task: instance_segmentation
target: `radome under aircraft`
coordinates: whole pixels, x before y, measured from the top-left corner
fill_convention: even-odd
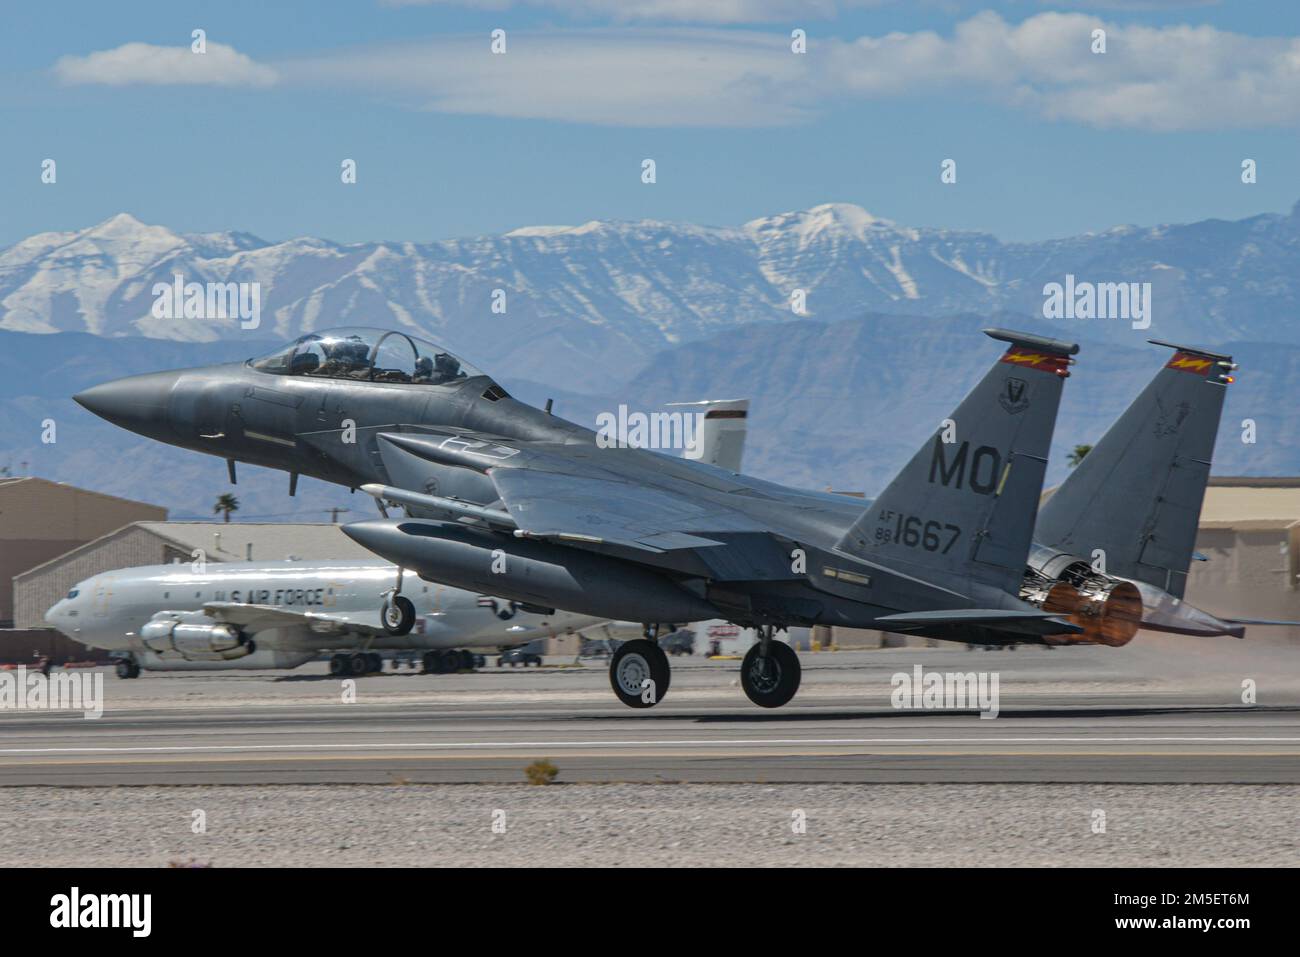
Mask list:
[[[60,631],[90,646],[117,652],[117,675],[136,678],[140,671],[194,671],[295,668],[331,650],[331,673],[359,675],[382,668],[381,651],[421,651],[425,672],[442,673],[472,666],[472,651],[513,647],[548,634],[595,624],[598,619],[501,600],[419,580],[413,572],[404,573],[399,593],[394,596],[397,568],[382,559],[327,562],[211,562],[200,571],[185,563],[125,568],[100,574],[77,584],[44,617]]]
[[[1085,628],[1020,596],[1052,431],[1076,344],[1004,330],[985,331],[1010,347],[952,414],[958,434],[950,443],[937,431],[873,503],[793,489],[641,448],[606,447],[591,430],[515,401],[492,379],[444,350],[398,331],[350,329],[307,334],[269,356],[244,363],[135,376],[95,387],[75,397],[84,407],[121,426],[169,443],[225,457],[234,479],[236,459],[288,470],[291,492],[300,473],[364,490],[379,502],[404,506],[408,516],[345,525],[345,532],[376,553],[430,581],[605,619],[628,618],[647,623],[647,637],[624,644],[611,660],[611,685],[624,704],[645,708],[660,700],[670,684],[667,658],[652,639],[657,625],[720,618],[758,629],[760,638],[741,666],[742,686],[752,701],[768,708],[783,705],[797,692],[801,669],[794,651],[773,637],[791,624],[834,624],[904,631],[962,642],[998,644],[1084,634]]]

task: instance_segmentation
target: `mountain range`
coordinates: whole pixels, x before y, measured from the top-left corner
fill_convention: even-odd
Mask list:
[[[659,351],[739,327],[804,318],[832,322],[885,312],[925,319],[960,314],[1042,316],[1046,283],[1151,282],[1153,325],[1141,331],[1122,319],[1056,320],[1057,334],[1123,343],[1152,337],[1210,343],[1257,338],[1300,345],[1300,202],[1288,213],[1152,227],[1120,226],[1098,233],[1042,242],[1004,243],[990,234],[903,226],[874,216],[858,206],[831,203],[724,227],[646,221],[518,228],[502,235],[424,243],[336,243],[311,237],[271,243],[246,233],[182,234],[120,214],[87,230],[36,234],[0,252],[0,329],[44,334],[70,331],[194,342],[287,339],[313,329],[348,324],[407,328],[507,377],[556,378],[587,392],[619,386]],[[235,320],[154,318],[154,284],[171,283],[178,274],[187,282],[257,282],[260,288],[261,325],[247,331]],[[503,292],[505,313],[493,312],[494,289]],[[801,293],[803,312],[792,310]]]
[[[1050,480],[1063,476],[1065,451],[1098,436],[1169,355],[1146,338],[1198,343],[1232,352],[1244,368],[1230,391],[1215,460],[1217,473],[1300,473],[1300,426],[1290,408],[1300,366],[1300,213],[1147,228],[1123,227],[1065,240],[1011,245],[984,234],[901,227],[842,203],[721,228],[648,222],[524,228],[495,237],[433,243],[337,244],[314,238],[269,243],[245,233],[183,235],[121,215],[85,231],[39,234],[0,252],[0,467],[168,505],[176,516],[207,515],[227,481],[221,461],[156,445],[102,423],[70,401],[73,392],[133,372],[247,358],[307,330],[347,324],[397,326],[438,341],[495,375],[516,397],[539,404],[554,397],[557,413],[586,425],[621,403],[647,411],[678,400],[749,397],[753,402],[747,472],[805,487],[876,492],[998,354],[978,330],[991,324],[1021,328],[1085,343],[1063,404]],[[262,290],[262,324],[246,331],[235,321],[153,318],[152,287],[179,272],[189,281],[258,281]],[[1153,323],[1143,331],[1122,320],[1045,320],[1042,287],[1069,274],[1081,281],[1152,282]],[[284,475],[248,468],[240,472],[238,518],[322,520],[335,505],[351,508],[344,520],[372,513],[372,502],[306,479],[290,500]],[[492,289],[506,289],[506,314],[492,313]],[[793,290],[806,292],[806,316],[790,311]],[[54,445],[39,440],[46,418],[59,425]],[[1256,421],[1257,442],[1241,442],[1242,420]]]

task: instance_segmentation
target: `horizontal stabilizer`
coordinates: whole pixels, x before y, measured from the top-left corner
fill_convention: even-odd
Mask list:
[[[1044,635],[1076,634],[1084,632],[1083,628],[1069,621],[1046,612],[997,609],[956,609],[903,613],[876,618],[876,624],[886,626],[888,630],[901,630],[910,626],[915,628],[949,625],[985,626]]]

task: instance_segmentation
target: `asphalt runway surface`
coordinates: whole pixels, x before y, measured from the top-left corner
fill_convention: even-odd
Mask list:
[[[751,705],[739,687],[739,662],[675,658],[671,688],[655,709],[631,710],[614,700],[603,663],[550,659],[551,667],[444,676],[391,673],[356,680],[354,701],[344,701],[346,687],[317,664],[287,673],[149,674],[129,682],[105,675],[105,713],[95,721],[73,713],[0,711],[0,785],[55,786],[344,784],[523,784],[525,766],[544,758],[558,767],[557,783],[939,783],[1300,784],[1300,648],[1259,643],[1140,636],[1128,647],[966,651],[959,647],[803,654],[804,682],[792,705],[771,712]],[[999,716],[987,720],[971,709],[900,710],[891,704],[892,677],[918,665],[926,671],[997,674]],[[1243,687],[1254,687],[1254,703],[1243,702]]]

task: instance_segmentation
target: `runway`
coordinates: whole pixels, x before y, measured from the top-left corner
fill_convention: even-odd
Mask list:
[[[291,674],[151,675],[128,683],[106,678],[106,713],[96,721],[71,713],[0,712],[0,785],[136,785],[522,783],[526,765],[545,758],[557,766],[561,783],[1109,783],[1300,784],[1300,694],[1289,648],[1248,648],[1235,642],[1230,646],[1176,644],[1177,659],[1157,642],[1143,648],[971,653],[948,648],[804,655],[804,685],[792,706],[769,712],[749,704],[738,687],[738,662],[675,660],[673,683],[663,702],[649,710],[628,710],[612,698],[603,665],[443,676],[390,674],[357,680],[355,702],[345,701],[340,682],[313,670]],[[1001,680],[998,717],[984,720],[975,710],[899,710],[891,705],[891,677],[919,665],[927,670],[996,672]],[[1258,683],[1258,704],[1242,703],[1242,680]],[[1207,661],[1230,651],[1232,666]]]

